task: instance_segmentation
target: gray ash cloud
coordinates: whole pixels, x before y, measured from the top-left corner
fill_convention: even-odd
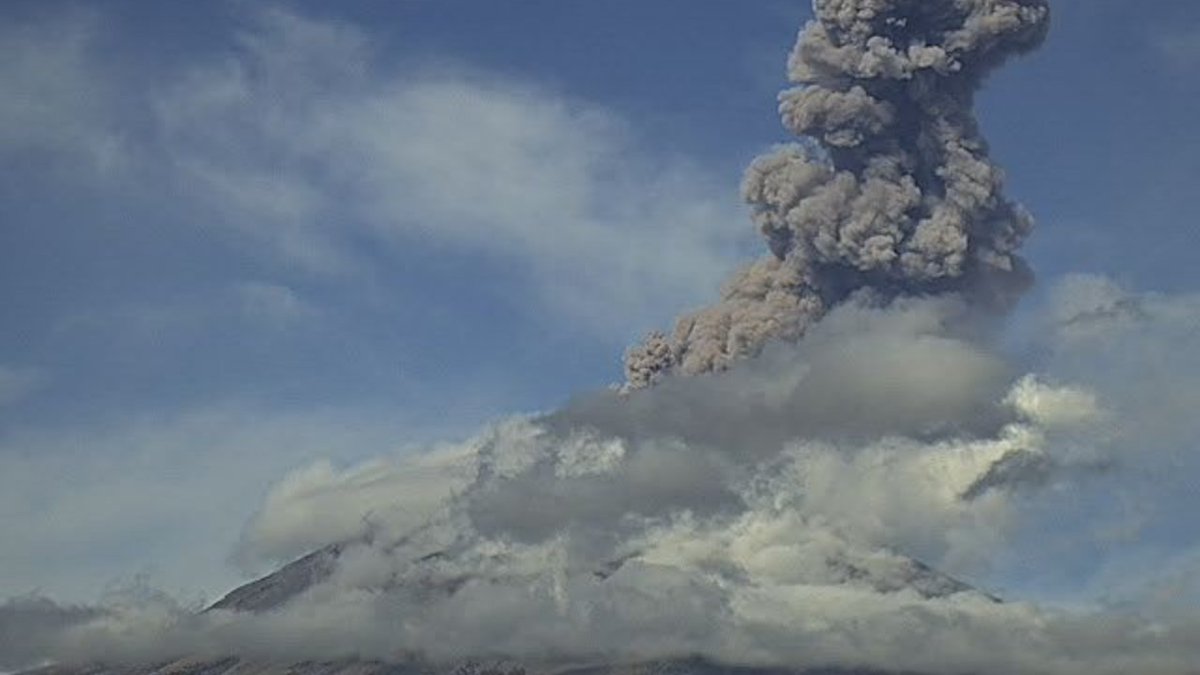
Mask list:
[[[757,354],[771,340],[795,341],[832,307],[852,297],[884,303],[898,296],[958,293],[977,306],[1004,308],[1030,284],[1032,274],[1016,252],[1032,227],[1031,215],[1003,194],[1004,173],[991,160],[973,111],[974,95],[989,72],[1013,56],[1037,47],[1048,32],[1049,10],[1045,0],[815,0],[815,19],[803,29],[788,62],[788,78],[798,86],[779,95],[783,125],[803,140],[757,158],[748,169],[741,189],[771,253],[734,275],[718,303],[680,318],[671,336],[656,332],[626,354],[626,376],[629,387],[646,387],[666,373],[699,374],[723,369],[736,359]]]

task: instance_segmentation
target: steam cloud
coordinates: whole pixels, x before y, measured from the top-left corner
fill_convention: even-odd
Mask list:
[[[883,302],[898,296],[956,292],[978,304],[1007,305],[1029,284],[1031,275],[1016,251],[1032,227],[1032,217],[1002,194],[1003,172],[990,161],[973,114],[973,95],[987,74],[1011,56],[1036,47],[1047,33],[1049,10],[1045,0],[815,0],[816,19],[803,30],[789,61],[789,79],[802,86],[781,93],[780,111],[784,126],[809,142],[782,147],[751,163],[741,190],[772,253],[731,278],[719,304],[680,318],[671,337],[656,332],[626,354],[626,378],[630,388],[646,387],[669,371],[692,375],[726,368],[732,360],[757,354],[769,340],[797,341],[829,308],[858,293]]]
[[[1200,397],[1195,299],[1138,297],[1099,279],[1078,279],[1058,290],[1042,348],[1060,355],[1045,365],[1078,383],[1053,385],[1054,375],[1020,375],[1003,355],[978,337],[960,300],[902,299],[886,307],[838,306],[795,345],[770,346],[758,357],[702,378],[669,378],[646,391],[589,393],[551,414],[503,421],[465,442],[342,470],[320,462],[281,481],[245,530],[238,558],[271,564],[318,550],[301,569],[306,580],[278,596],[199,613],[153,594],[128,594],[99,609],[63,611],[35,599],[0,608],[0,614],[43,616],[34,643],[8,659],[48,655],[66,662],[150,663],[188,655],[199,662],[237,655],[249,663],[347,659],[409,660],[452,664],[471,659],[513,659],[548,670],[694,656],[725,663],[799,669],[825,666],[928,673],[1187,673],[1200,657],[1200,625],[1192,611],[1134,604],[1121,608],[1057,608],[997,600],[937,569],[974,577],[1004,551],[1025,520],[1059,522],[1070,510],[1050,497],[1067,491],[1072,501],[1130,490],[1128,475],[1116,486],[1098,481],[1126,461],[1148,471],[1200,431],[1191,409],[1160,406],[1154,391],[1192,402]],[[1168,501],[1180,499],[1157,477],[1145,488]],[[9,642],[30,645],[18,631]]]

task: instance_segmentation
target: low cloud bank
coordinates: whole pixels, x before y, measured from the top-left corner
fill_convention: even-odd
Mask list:
[[[883,308],[852,305],[838,309],[796,346],[782,346],[727,372],[687,381],[686,397],[673,381],[633,394],[594,392],[551,414],[505,420],[464,443],[342,470],[321,462],[283,478],[248,525],[238,550],[247,559],[278,560],[336,542],[343,549],[331,574],[271,612],[194,612],[157,596],[84,610],[64,610],[37,599],[8,604],[7,617],[39,607],[46,621],[28,624],[44,656],[71,661],[99,658],[137,661],[186,653],[280,659],[512,657],[545,664],[612,662],[694,655],[747,665],[875,667],[934,673],[1184,673],[1200,660],[1200,622],[1192,612],[1155,605],[1153,579],[1129,581],[1131,592],[1120,605],[1001,602],[961,582],[981,578],[1032,528],[1046,527],[1048,511],[1065,491],[1081,496],[1114,489],[1161,509],[1143,478],[1187,457],[1176,441],[1197,436],[1192,414],[1149,394],[1200,395],[1200,371],[1170,366],[1196,358],[1200,309],[1194,298],[1136,295],[1101,279],[1080,277],[1062,284],[1042,324],[1039,372],[1028,373],[983,338],[959,303],[943,300],[910,301]],[[1060,529],[1100,528],[1083,513],[1066,513]],[[6,653],[7,664],[38,652]]]

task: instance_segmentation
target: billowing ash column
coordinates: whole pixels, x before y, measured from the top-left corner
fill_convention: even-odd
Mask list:
[[[902,295],[957,293],[976,304],[1004,309],[1028,286],[1031,274],[1016,252],[1033,225],[1029,214],[1003,195],[1003,173],[990,159],[973,113],[973,95],[987,74],[1011,56],[1036,47],[1044,39],[1050,17],[1046,0],[814,0],[815,19],[803,29],[789,60],[789,79],[799,86],[779,95],[782,123],[803,140],[756,159],[747,170],[741,190],[772,253],[740,271],[727,284],[720,303],[680,318],[672,335],[653,334],[626,355],[626,378],[632,389],[647,386],[666,373],[698,374],[722,369],[735,359],[754,355],[770,340],[796,340],[831,307],[856,294],[884,302]]]

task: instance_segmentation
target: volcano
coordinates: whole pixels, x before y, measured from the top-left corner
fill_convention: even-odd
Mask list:
[[[185,657],[147,664],[127,665],[99,663],[85,666],[56,665],[26,671],[20,675],[437,675],[531,675],[535,673],[546,675],[886,675],[886,671],[821,668],[803,670],[727,665],[700,657],[683,657],[632,663],[522,663],[512,659],[465,659],[459,662],[432,664],[413,655],[386,661],[349,658],[326,661],[282,662],[231,656],[205,658]],[[276,612],[330,578],[342,554],[360,543],[330,545],[291,562],[272,573],[237,588],[202,611],[256,614]],[[871,561],[840,558],[826,561],[834,584],[867,587],[884,594],[909,590],[925,598],[945,598],[956,594],[983,595],[967,584],[940,573],[915,560],[903,560],[885,576],[871,569]],[[620,569],[626,560],[598,566],[592,576],[601,584]],[[448,596],[464,585],[480,581],[466,579],[431,590]],[[1001,602],[997,597],[985,595],[991,602]]]
[[[782,121],[802,141],[778,147],[751,163],[741,190],[770,252],[733,277],[719,303],[680,318],[672,334],[655,333],[627,353],[624,386],[579,397],[554,413],[499,424],[459,449],[344,481],[335,476],[311,492],[355,495],[335,537],[327,529],[288,553],[317,549],[196,613],[117,608],[63,634],[63,653],[99,654],[103,665],[46,667],[38,675],[345,675],[387,673],[478,675],[744,675],[884,672],[991,668],[1014,661],[1042,620],[942,572],[978,553],[1014,510],[1009,493],[1055,470],[1043,449],[1055,426],[1088,420],[1090,398],[1013,375],[980,332],[1013,305],[1033,278],[1018,251],[1034,222],[1009,198],[973,115],[974,94],[991,71],[1044,40],[1050,15],[1046,0],[817,0],[788,62],[793,87],[779,96]],[[271,533],[305,524],[278,498],[255,521]]]

